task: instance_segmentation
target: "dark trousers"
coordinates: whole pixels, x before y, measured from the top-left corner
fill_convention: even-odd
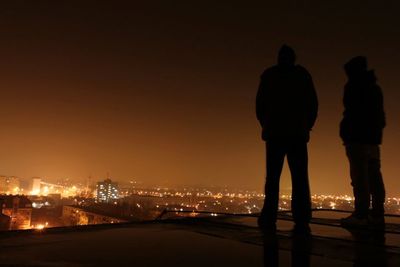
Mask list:
[[[381,216],[384,214],[385,191],[382,175],[380,169],[380,152],[379,145],[357,144],[346,144],[346,153],[349,160],[350,166],[351,186],[352,184],[355,201],[355,215],[359,217],[367,217],[371,200],[372,198],[372,215]]]
[[[264,206],[262,211],[262,215],[267,220],[272,223],[276,222],[279,199],[279,185],[280,179],[285,157],[286,155],[291,174],[292,182],[292,210],[295,223],[308,223],[311,218],[311,206],[308,171],[308,163],[307,142],[301,142],[292,143],[284,142],[274,142],[268,141],[266,145],[266,164],[267,171],[265,189],[265,197]]]

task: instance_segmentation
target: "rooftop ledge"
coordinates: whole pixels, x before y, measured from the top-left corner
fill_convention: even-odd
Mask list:
[[[320,211],[314,215],[318,220],[312,224],[313,237],[309,238],[293,238],[290,233],[293,223],[288,215],[281,214],[276,235],[264,235],[256,226],[256,218],[240,216],[214,216],[198,218],[170,218],[145,222],[51,228],[40,230],[25,230],[0,232],[1,249],[0,258],[0,266],[189,266],[292,266],[292,261],[299,266],[353,266],[356,262],[362,266],[400,266],[400,234],[395,232],[400,223],[390,222],[388,233],[365,231],[351,232],[335,225],[336,217],[344,215]]]

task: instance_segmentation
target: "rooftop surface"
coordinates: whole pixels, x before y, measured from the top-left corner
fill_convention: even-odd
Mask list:
[[[292,222],[284,216],[279,220],[277,235],[265,235],[256,226],[256,218],[226,216],[195,218],[173,218],[151,222],[124,224],[86,226],[48,229],[44,231],[14,231],[0,233],[0,266],[282,266],[380,266],[400,266],[400,236],[393,224],[399,218],[394,218],[387,233],[364,231],[352,233],[336,225],[334,216],[344,216],[325,212],[320,212],[313,215],[321,220],[312,224],[313,238],[293,238],[290,233]]]

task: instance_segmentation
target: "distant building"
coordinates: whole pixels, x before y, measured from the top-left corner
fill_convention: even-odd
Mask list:
[[[83,207],[79,207],[71,205],[72,206],[63,206],[62,217],[63,222],[67,226],[80,225],[103,224],[107,224],[127,222],[127,220],[107,215],[105,215],[98,211],[96,212],[88,210]]]
[[[112,203],[119,199],[119,192],[118,183],[114,182],[111,181],[111,179],[107,179],[102,182],[98,182],[96,187],[97,191],[97,196],[96,198],[97,202],[102,203]]]
[[[55,202],[53,203],[57,206],[61,204],[61,194],[59,193],[52,193],[47,195],[47,196]]]
[[[8,189],[7,176],[0,176],[0,193],[6,194],[6,193]]]
[[[9,217],[10,221],[9,230],[21,229],[27,229],[31,228],[32,203],[26,196],[20,195],[0,195],[1,213]]]
[[[7,177],[9,176],[0,176],[0,193],[5,194],[16,194],[20,193],[21,188],[20,187],[20,181],[18,177],[13,176]]]
[[[37,177],[33,177],[35,178],[32,178],[32,186],[31,195],[39,195],[41,191],[41,178]]]
[[[10,217],[5,215],[1,213],[0,214],[0,231],[5,231],[10,229],[11,218]]]
[[[32,196],[27,196],[28,198],[32,203],[32,208],[35,209],[47,208],[48,209],[54,209],[56,205],[54,200],[50,197],[49,196],[45,196],[31,195]]]

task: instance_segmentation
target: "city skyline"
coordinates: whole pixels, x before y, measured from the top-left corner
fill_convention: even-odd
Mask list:
[[[146,182],[134,179],[126,180],[122,180],[112,177],[108,174],[100,177],[94,177],[90,176],[83,180],[75,180],[67,178],[51,179],[47,177],[32,177],[28,179],[15,176],[0,175],[0,195],[17,195],[46,196],[50,194],[60,194],[63,198],[83,196],[88,197],[88,191],[92,192],[96,192],[96,188],[99,183],[109,180],[121,185],[124,189],[132,187],[136,190],[173,190],[177,191],[186,190],[209,190],[213,192],[220,192],[224,191],[231,192],[251,192],[258,195],[264,195],[264,190],[261,188],[248,186],[246,187],[237,187],[230,185],[196,184],[162,183]],[[331,196],[351,196],[353,192],[337,191],[328,191],[320,192],[315,190],[310,194],[314,195]],[[292,190],[290,186],[281,189],[280,196],[290,196]],[[395,199],[400,198],[400,194],[388,194],[387,199]],[[125,196],[124,192],[119,192],[121,197]],[[11,184],[18,184],[17,188]],[[6,187],[3,183],[9,183]]]
[[[341,103],[345,77],[342,67],[347,60],[359,54],[367,56],[371,68],[376,70],[378,82],[383,89],[388,126],[384,131],[382,150],[382,168],[388,196],[400,195],[399,169],[400,93],[397,71],[400,60],[398,50],[400,44],[398,3],[387,1],[360,4],[337,1],[329,6],[303,3],[238,5],[233,3],[192,4],[184,3],[134,4],[124,0],[116,4],[93,1],[82,3],[65,1],[34,3],[19,1],[2,5],[0,20],[1,41],[0,52],[3,62],[0,66],[0,85],[3,103],[0,107],[0,122],[4,130],[0,134],[0,173],[29,179],[36,176],[51,180],[66,177],[77,180],[90,176],[103,179],[108,171],[120,182],[126,182],[133,178],[152,184],[197,184],[264,189],[264,148],[255,114],[255,97],[260,75],[265,68],[275,63],[277,50],[283,42],[292,45],[298,54],[298,63],[307,67],[312,74],[320,102],[320,110],[309,146],[311,192],[351,192],[347,159],[338,134],[343,108]],[[281,183],[283,189],[291,186],[286,164]]]

